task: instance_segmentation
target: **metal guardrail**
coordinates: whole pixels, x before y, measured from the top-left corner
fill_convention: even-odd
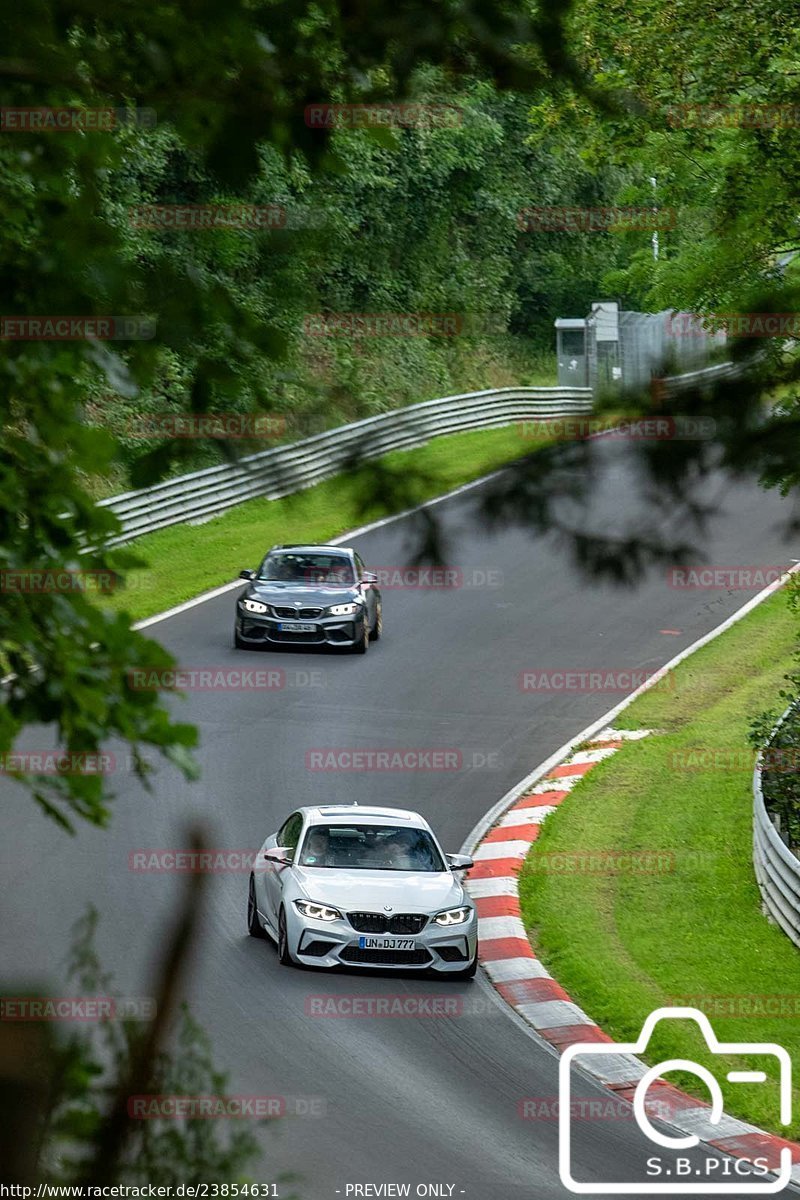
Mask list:
[[[123,531],[108,544],[117,544],[175,524],[204,521],[254,497],[277,499],[307,488],[344,470],[353,463],[368,460],[392,451],[418,447],[437,436],[472,430],[502,427],[518,421],[588,414],[592,409],[592,391],[588,388],[556,387],[522,387],[482,391],[432,400],[368,418],[294,442],[243,457],[236,463],[211,467],[100,501],[100,506],[111,509],[121,521]],[[735,376],[744,368],[739,364],[725,363],[662,380],[666,397],[676,395],[702,382]]]
[[[800,861],[785,844],[768,813],[761,786],[762,760],[759,754],[753,778],[754,808],[753,859],[756,877],[763,901],[768,913],[793,942],[800,948]],[[774,734],[789,714],[791,707],[781,717]]]
[[[298,441],[243,457],[237,463],[215,466],[100,501],[100,506],[110,508],[122,522],[122,533],[110,540],[113,545],[174,524],[207,519],[254,497],[277,499],[311,486],[342,471],[355,462],[371,459],[391,451],[419,447],[435,436],[479,429],[495,428],[523,420],[564,417],[592,412],[592,394],[588,388],[548,387],[525,387],[490,390],[432,400],[372,417]]]
[[[720,380],[728,378],[735,378],[746,370],[749,364],[725,362],[708,367],[679,375],[666,377],[661,381],[664,394],[668,396],[677,395],[696,387],[699,382],[712,385]]]

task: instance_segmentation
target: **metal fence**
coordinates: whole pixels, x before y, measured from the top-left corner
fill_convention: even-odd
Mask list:
[[[753,859],[756,877],[764,905],[768,913],[793,942],[800,948],[800,861],[785,844],[766,807],[761,784],[762,764],[759,756],[753,779],[754,811]],[[791,709],[783,714],[779,725],[784,721]]]
[[[690,314],[666,311],[656,314],[629,312],[620,313],[620,356],[623,380],[626,386],[640,386],[647,383],[654,373],[694,372],[705,367],[713,353],[725,344],[725,333],[708,333]]]
[[[638,389],[649,386],[651,378],[674,372],[692,373],[705,367],[711,357],[725,345],[725,333],[709,333],[691,314],[667,310],[657,313],[644,313],[622,310],[616,314],[616,337],[609,337],[608,314],[593,312],[586,320],[587,381],[594,394],[604,394],[617,389]]]
[[[305,439],[246,456],[234,464],[221,464],[101,501],[99,506],[111,509],[122,522],[122,532],[110,544],[126,542],[141,535],[179,523],[202,521],[256,496],[275,500],[316,484],[361,461],[372,459],[391,451],[419,447],[438,435],[505,426],[520,421],[591,413],[592,403],[590,389],[555,387],[536,388],[526,387],[483,391],[428,401],[349,424]]]

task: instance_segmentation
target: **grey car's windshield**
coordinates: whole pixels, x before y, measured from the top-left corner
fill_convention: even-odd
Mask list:
[[[342,555],[311,553],[271,552],[263,561],[257,575],[257,580],[274,582],[279,581],[297,583],[347,586],[355,583],[351,561]]]
[[[309,867],[426,872],[440,872],[446,869],[442,857],[429,833],[424,830],[392,826],[343,824],[339,825],[318,825],[309,827],[297,860],[300,866]]]

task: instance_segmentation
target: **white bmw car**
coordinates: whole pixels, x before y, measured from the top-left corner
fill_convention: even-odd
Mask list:
[[[429,970],[458,979],[475,975],[478,954],[476,913],[458,875],[473,865],[469,856],[445,855],[425,819],[410,810],[352,806],[303,807],[290,815],[276,835],[269,836],[259,851],[249,883],[247,930],[253,938],[268,935],[277,943],[280,963],[324,967],[388,968]]]

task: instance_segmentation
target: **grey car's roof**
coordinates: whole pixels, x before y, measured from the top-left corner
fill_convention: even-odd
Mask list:
[[[428,829],[428,823],[417,813],[411,810],[377,806],[343,805],[329,805],[307,806],[299,810],[312,822],[323,824],[341,822],[344,818],[359,824],[384,824],[392,820],[402,821],[412,827]]]
[[[315,544],[301,544],[279,544],[272,547],[268,553],[285,551],[310,552],[324,551],[345,556],[352,556],[353,553],[352,548],[337,545]]]

